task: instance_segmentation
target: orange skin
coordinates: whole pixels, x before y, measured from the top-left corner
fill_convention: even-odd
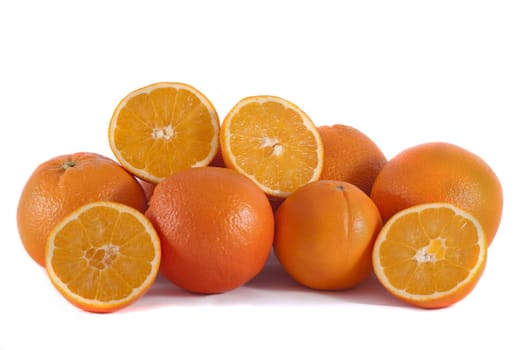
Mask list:
[[[349,126],[343,125],[335,125],[331,126],[322,126],[318,127],[319,133],[323,141],[324,153],[324,158],[323,169],[320,179],[335,180],[348,182],[353,184],[369,195],[374,181],[382,167],[387,163],[387,159],[379,148],[370,138],[360,131]]]
[[[58,222],[71,212],[83,205],[94,201],[103,200],[119,202],[130,206],[140,211],[144,211],[146,207],[146,200],[142,188],[132,175],[125,170],[116,162],[102,155],[91,153],[77,153],[55,157],[38,166],[26,183],[19,200],[17,214],[17,221],[20,237],[27,252],[38,264],[45,267],[45,246],[48,235]]]
[[[419,145],[405,150],[392,159],[384,166],[376,179],[371,192],[371,196],[385,221],[401,210],[415,205],[433,202],[445,202],[453,204],[470,213],[479,220],[485,231],[487,241],[489,245],[496,235],[502,215],[503,199],[502,187],[495,173],[480,157],[458,146],[446,143],[433,142]]]
[[[201,167],[179,171],[158,184],[154,191],[146,215],[154,225],[161,239],[162,255],[160,271],[169,280],[180,287],[192,292],[205,294],[225,292],[236,288],[246,283],[261,271],[271,251],[274,233],[274,222],[272,209],[266,195],[248,178],[230,169],[215,167]]]
[[[372,252],[374,241],[382,226],[382,222],[379,212],[369,197],[355,186],[345,182],[329,180],[320,180],[308,184],[296,191],[283,202],[277,211],[276,220],[276,233],[274,245],[275,253],[283,267],[298,283],[311,288],[325,290],[340,290],[352,288],[372,274]]]

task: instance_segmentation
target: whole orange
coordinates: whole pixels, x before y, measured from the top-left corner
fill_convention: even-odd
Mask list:
[[[352,288],[372,274],[372,251],[375,239],[382,226],[382,221],[378,210],[373,202],[365,193],[355,186],[346,182],[330,180],[320,180],[307,184],[296,191],[283,202],[277,211],[276,220],[276,231],[274,247],[278,260],[291,277],[301,284],[314,289],[331,290],[338,290]]]
[[[375,202],[385,221],[401,210],[415,205],[436,202],[444,202],[453,204],[468,212],[479,220],[485,232],[488,244],[492,241],[498,229],[502,213],[503,199],[502,189],[499,179],[489,165],[478,156],[456,145],[439,142],[432,142],[419,145],[406,149],[392,159],[382,168],[372,188],[371,197]]]
[[[387,160],[380,148],[366,135],[357,129],[349,126],[337,124],[332,126],[323,126],[317,127],[323,143],[324,151],[324,161],[323,168],[320,179],[335,180],[348,182],[353,184],[369,195],[373,183],[381,168],[386,164]]]
[[[150,200],[150,204],[146,214],[156,228],[161,241],[162,255],[160,271],[168,279],[180,287],[192,292],[201,293],[221,293],[238,287],[246,283],[261,271],[271,250],[274,233],[274,224],[272,208],[265,194],[248,178],[230,169],[215,167],[199,167],[176,172],[157,185]]]
[[[58,156],[42,163],[34,171],[26,183],[19,200],[17,212],[17,223],[21,240],[28,254],[38,263],[44,267],[45,261],[45,246],[47,238],[52,229],[67,215],[84,204],[102,200],[120,202],[141,211],[145,210],[146,202],[144,192],[136,180],[114,160],[98,154],[85,152]]]

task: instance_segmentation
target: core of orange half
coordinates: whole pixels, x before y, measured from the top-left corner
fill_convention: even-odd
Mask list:
[[[243,99],[236,104],[226,116],[221,126],[220,137],[221,152],[227,167],[232,168],[250,178],[267,194],[274,197],[284,198],[305,184],[319,179],[323,164],[323,150],[322,141],[317,129],[309,117],[296,105],[282,98],[274,96],[251,96]]]
[[[390,219],[381,230],[374,245],[373,256],[373,264],[376,275],[381,284],[394,296],[410,304],[425,308],[436,308],[448,306],[462,299],[470,293],[477,283],[486,264],[487,244],[481,225],[473,216],[453,205],[445,203],[431,203],[414,206],[399,212]]]
[[[161,254],[160,241],[154,228],[147,218],[137,210],[120,203],[100,201],[87,204],[79,208],[64,219],[55,227],[48,238],[46,246],[46,268],[51,282],[68,301],[84,310],[94,312],[111,312],[122,308],[135,301],[146,292],[153,283],[158,273]]]
[[[132,92],[120,101],[113,114],[109,127],[109,140],[110,146],[116,158],[128,171],[148,182],[158,183],[176,171],[188,168],[208,165],[214,158],[218,150],[219,127],[220,123],[215,108],[205,95],[193,87],[187,84],[174,82],[165,82],[148,85]]]

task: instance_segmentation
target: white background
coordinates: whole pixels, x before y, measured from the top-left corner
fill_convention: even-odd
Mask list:
[[[126,1],[118,2],[3,1],[0,5],[0,97],[3,202],[2,221],[5,225],[0,235],[0,349],[106,349],[116,345],[119,349],[190,348],[390,348],[395,349],[492,348],[525,349],[523,316],[524,306],[523,149],[523,125],[518,126],[525,114],[525,14],[523,1],[205,1]],[[112,157],[107,140],[107,127],[113,110],[121,98],[136,88],[158,81],[179,81],[191,84],[210,98],[222,118],[239,99],[254,94],[279,95],[299,105],[317,125],[343,123],[360,129],[377,143],[389,159],[408,146],[429,141],[449,141],[480,155],[498,175],[504,188],[504,211],[500,229],[490,248],[486,270],[476,289],[464,300],[446,309],[430,311],[408,307],[389,296],[374,278],[352,291],[333,293],[311,291],[294,284],[272,259],[260,276],[242,288],[221,295],[199,296],[188,294],[160,279],[146,296],[123,311],[106,315],[89,314],[71,306],[53,289],[45,273],[25,253],[18,237],[15,217],[17,202],[23,185],[37,165],[53,156],[80,151],[98,152]]]

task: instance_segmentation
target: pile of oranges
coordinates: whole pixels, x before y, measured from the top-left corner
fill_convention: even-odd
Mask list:
[[[39,165],[27,181],[19,200],[17,219],[20,238],[29,256],[45,268],[52,283],[69,302],[85,310],[95,312],[112,312],[133,303],[149,289],[159,272],[175,285],[195,294],[223,293],[242,286],[260,273],[272,249],[284,269],[300,285],[317,290],[344,290],[353,288],[374,273],[386,290],[407,303],[425,308],[446,307],[462,299],[474,288],[484,269],[488,248],[498,230],[503,204],[501,184],[492,169],[478,156],[456,145],[434,142],[411,147],[389,160],[372,140],[359,130],[345,125],[317,126],[297,105],[277,96],[250,96],[239,101],[220,122],[217,112],[206,96],[192,86],[181,83],[157,83],[133,91],[118,104],[109,123],[109,144],[116,160],[95,153],[80,153],[58,156]]]

